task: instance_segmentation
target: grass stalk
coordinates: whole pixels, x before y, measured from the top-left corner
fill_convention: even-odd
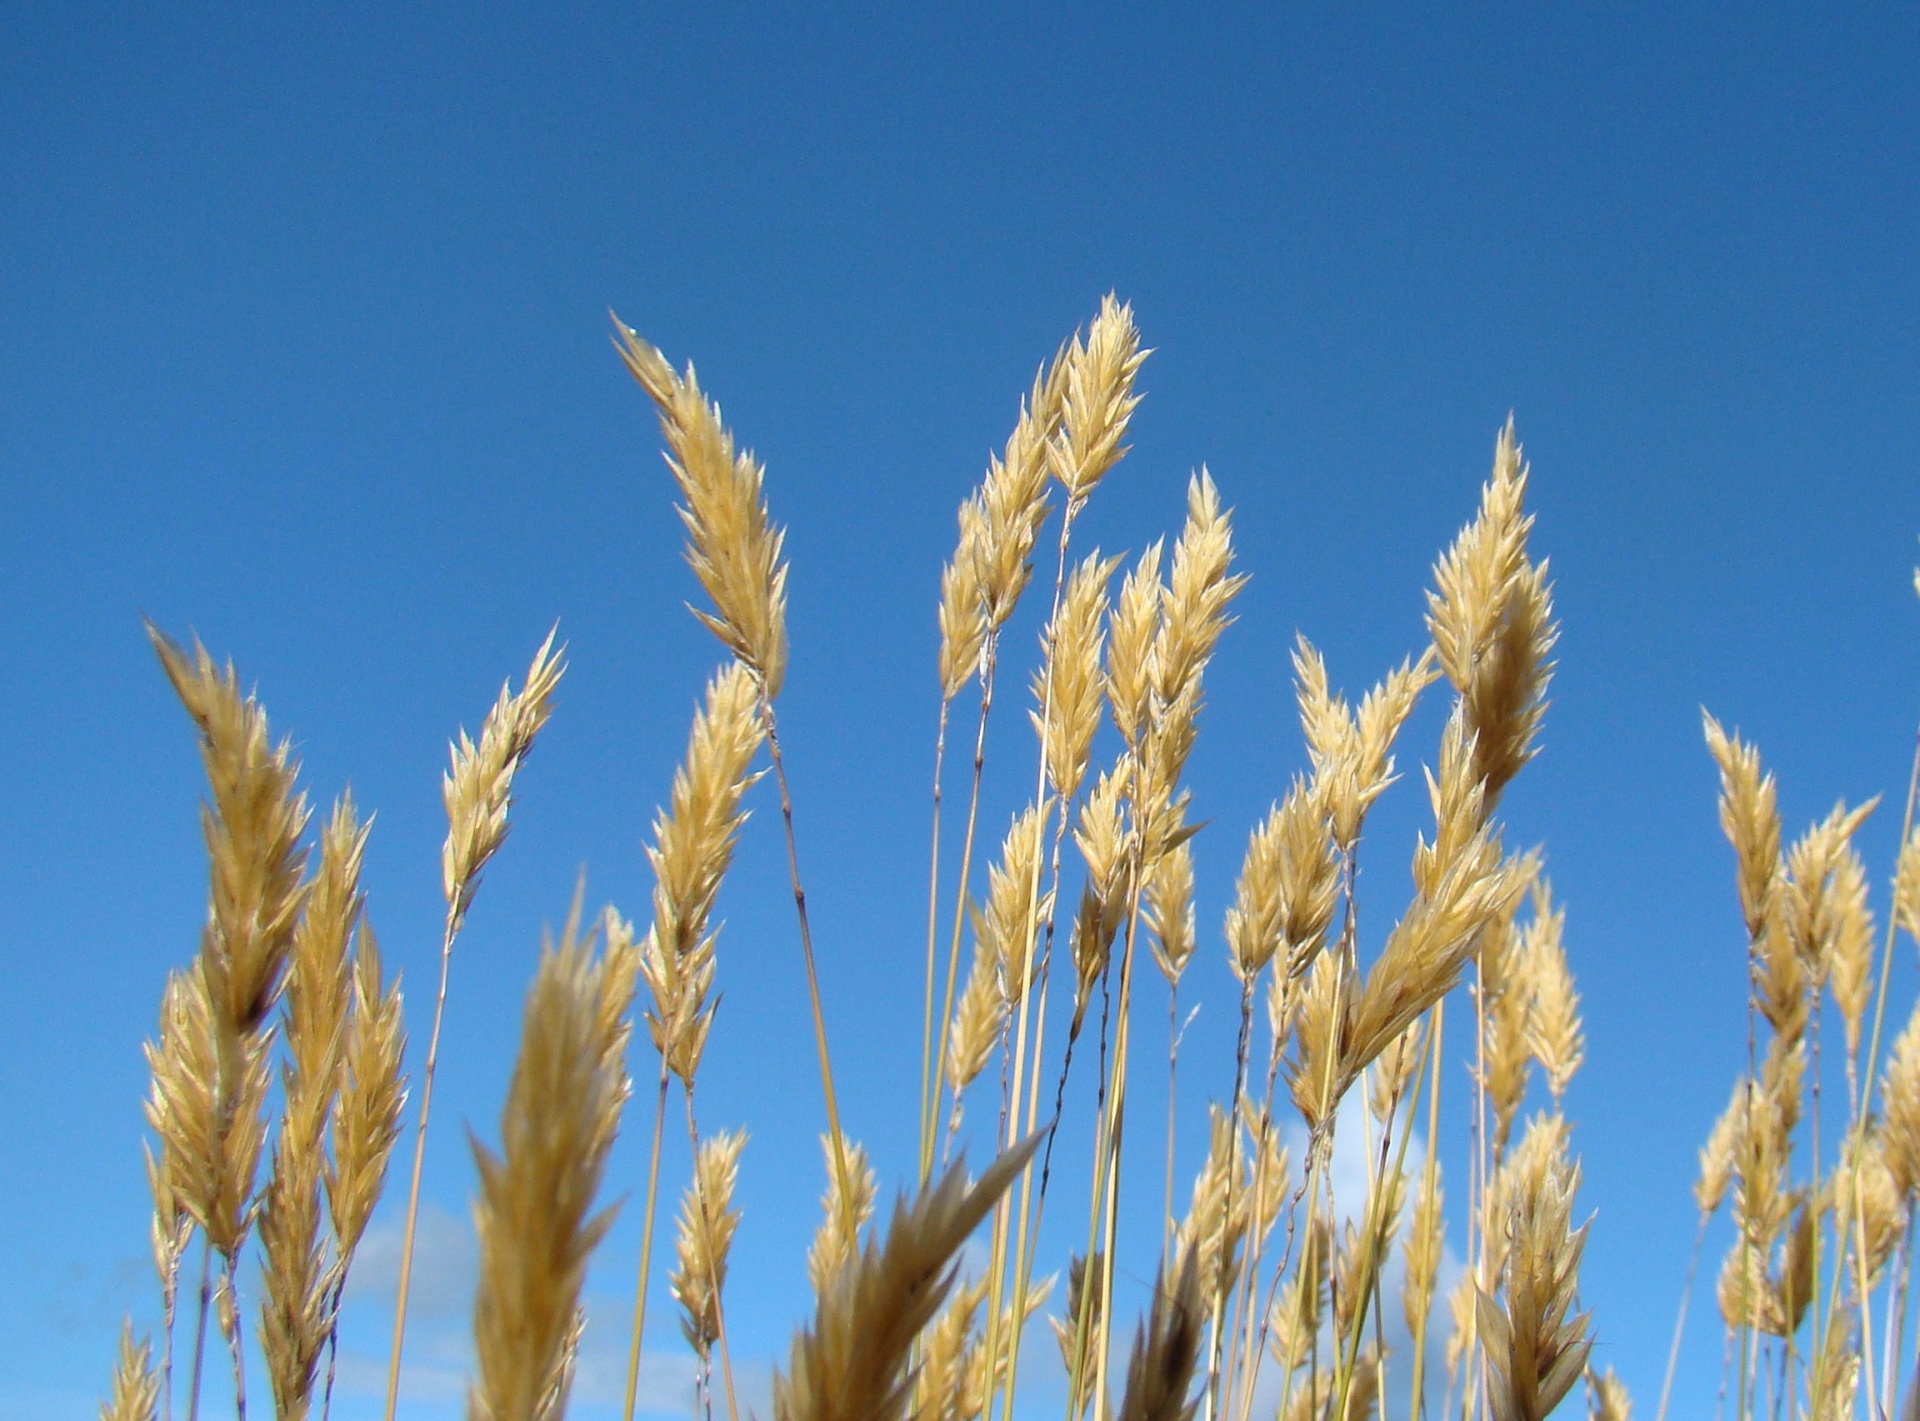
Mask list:
[[[651,1255],[656,1217],[664,1119],[670,1074],[666,1059],[663,1054],[656,1098],[656,1108],[652,1132],[646,1201],[644,1206],[642,1247],[637,1282],[623,1408],[623,1421],[633,1421],[643,1343],[643,1334],[650,1278]]]

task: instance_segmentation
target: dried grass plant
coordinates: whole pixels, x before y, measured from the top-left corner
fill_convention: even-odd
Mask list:
[[[766,757],[778,798],[824,1101],[826,1185],[807,1269],[816,1303],[773,1387],[779,1421],[1011,1421],[1031,1408],[1020,1389],[1023,1337],[1055,1283],[1038,1259],[1063,1226],[1074,1240],[1055,1317],[1069,1421],[1238,1421],[1402,1415],[1538,1421],[1584,1384],[1593,1416],[1630,1415],[1618,1377],[1587,1368],[1597,1331],[1578,1299],[1587,1228],[1565,1099],[1587,1051],[1574,970],[1580,942],[1534,851],[1508,849],[1498,807],[1539,750],[1557,633],[1547,563],[1531,549],[1530,476],[1511,419],[1499,432],[1478,508],[1433,567],[1424,643],[1351,701],[1304,635],[1290,649],[1303,768],[1251,827],[1218,937],[1239,998],[1210,1053],[1209,1149],[1189,1192],[1174,1177],[1186,971],[1204,944],[1195,883],[1221,870],[1184,780],[1204,712],[1206,675],[1245,593],[1228,502],[1205,469],[1190,479],[1181,528],[1131,559],[1073,547],[1076,522],[1126,450],[1146,356],[1130,308],[1111,297],[1036,373],[1005,443],[963,502],[936,599],[935,734],[916,1160],[886,1229],[873,1227],[881,1171],[843,1130],[776,708],[787,668],[787,558],[766,468],[740,445],[694,374],[617,324],[617,352],[658,413],[706,625],[729,658],[708,684],[647,852],[655,888],[642,932],[611,908],[583,929],[579,901],[535,970],[497,1154],[475,1142],[481,1262],[470,1417],[550,1421],[565,1414],[582,1324],[580,1284],[611,1214],[595,1210],[627,1093],[633,1004],[641,993],[655,1089],[624,1411],[635,1412],[670,1087],[679,1081],[691,1163],[666,1282],[699,1365],[697,1406],[711,1416],[716,1352],[730,1421],[741,1416],[725,1318],[744,1130],[700,1131],[695,1088],[727,966],[714,916]],[[203,1240],[186,1416],[197,1416],[207,1316],[227,1340],[244,1415],[238,1256],[257,1230],[262,1268],[258,1326],[276,1417],[326,1415],[345,1278],[383,1188],[405,1101],[400,991],[384,979],[359,884],[368,833],[345,794],[314,837],[291,757],[233,671],[152,631],[156,651],[197,730],[208,775],[209,910],[200,955],[166,982],[145,1117],[163,1326],[158,1360],[128,1332],[103,1417],[172,1417],[181,1273],[194,1235]],[[1914,1206],[1920,1199],[1920,1011],[1883,1047],[1894,934],[1920,938],[1920,847],[1911,800],[1884,932],[1853,836],[1872,807],[1840,807],[1790,845],[1757,750],[1707,718],[1751,966],[1749,1068],[1704,1147],[1695,1195],[1702,1244],[1723,1211],[1734,1230],[1718,1283],[1736,1417],[1886,1415],[1904,1376]],[[550,634],[518,690],[504,685],[476,740],[458,736],[447,776],[440,973],[421,1080],[386,1404],[396,1407],[422,1166],[452,950],[486,865],[505,840],[515,778],[549,716],[565,663]],[[1413,847],[1409,886],[1377,950],[1362,939],[1359,861],[1371,808],[1401,780],[1402,735],[1433,688],[1450,697],[1421,776],[1432,819]],[[988,784],[987,725],[1016,651],[1006,632],[1043,562],[1054,515],[1052,590],[1027,688],[1034,758],[991,767],[1023,795],[992,860],[978,840]],[[1159,1015],[1143,946],[1167,992],[1167,1107],[1157,1237],[1122,1230],[1137,1029]],[[1045,1229],[1053,1153],[1072,1090],[1089,1111],[1087,1213]],[[941,841],[948,730],[971,707],[974,743],[958,849]],[[1118,1354],[1115,1279],[1130,1268],[1158,1278],[1128,1358]],[[1470,1137],[1464,1173],[1443,1190],[1438,1139],[1449,1099]],[[1334,1144],[1359,1132],[1365,1197],[1335,1193]],[[990,1134],[993,1163],[975,1184],[946,1160],[967,1131]],[[1820,1099],[1822,1023],[1845,1082],[1844,1111]],[[1452,1193],[1463,1264],[1440,1310]],[[978,1267],[963,1277],[955,1259],[982,1225]]]

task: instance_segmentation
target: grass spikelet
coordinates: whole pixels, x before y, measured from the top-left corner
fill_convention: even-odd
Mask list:
[[[1720,770],[1721,788],[1719,804],[1721,825],[1736,854],[1738,891],[1750,939],[1759,939],[1765,924],[1779,871],[1781,827],[1774,776],[1762,773],[1758,748],[1741,740],[1736,732],[1730,737],[1713,716],[1702,710],[1704,736]]]
[[[1487,806],[1496,805],[1504,787],[1533,754],[1533,738],[1545,708],[1545,692],[1553,670],[1547,658],[1557,637],[1545,564],[1534,564],[1527,557],[1527,538],[1533,520],[1522,508],[1529,474],[1510,419],[1497,438],[1493,472],[1483,489],[1480,510],[1435,566],[1435,591],[1428,593],[1428,623],[1440,665],[1462,699],[1475,754],[1475,778],[1483,785]]]
[[[325,1183],[332,1225],[343,1267],[356,1250],[382,1190],[388,1165],[399,1133],[406,1093],[401,1068],[405,1044],[399,981],[383,986],[380,954],[371,924],[362,922],[353,971],[353,999],[344,1046],[339,1091],[333,1106],[332,1128],[333,1158]]]
[[[1064,362],[1065,384],[1061,399],[1060,430],[1050,454],[1052,469],[1073,504],[1083,503],[1107,472],[1128,452],[1121,444],[1140,397],[1134,393],[1135,376],[1149,352],[1140,349],[1138,332],[1130,306],[1107,294],[1083,344],[1075,343]]]
[[[1527,1046],[1546,1074],[1556,1110],[1562,1101],[1568,1084],[1583,1062],[1585,1043],[1579,1012],[1579,1000],[1563,947],[1564,911],[1554,907],[1549,887],[1542,879],[1536,884],[1534,912],[1523,939],[1527,977],[1533,992],[1526,1025]]]
[[[263,1295],[259,1336],[274,1396],[276,1417],[286,1421],[303,1421],[307,1414],[329,1326],[329,1274],[319,1234],[321,1163],[318,1138],[296,1124],[292,1107],[275,1145],[273,1166],[259,1220]]]
[[[474,1209],[481,1259],[474,1322],[478,1377],[469,1394],[469,1416],[476,1421],[532,1421],[564,1414],[569,1349],[588,1257],[611,1223],[610,1211],[589,1216],[629,1087],[623,1069],[607,1055],[602,964],[593,958],[594,933],[582,940],[571,920],[557,948],[547,943],[527,1000],[519,1052],[502,1117],[502,1153],[497,1156],[477,1141],[472,1144],[481,1182]]]
[[[1018,1004],[1030,986],[1037,964],[1032,960],[1029,924],[1050,916],[1046,902],[1036,902],[1043,832],[1050,809],[1050,801],[1029,806],[1012,820],[997,863],[990,866],[988,900],[976,924],[977,931],[996,961],[1001,994],[1008,1009]]]
[[[1707,1218],[1717,1212],[1726,1195],[1733,1173],[1736,1147],[1742,1128],[1742,1117],[1747,1103],[1747,1086],[1743,1081],[1735,1089],[1726,1108],[1716,1121],[1706,1142],[1699,1151],[1699,1171],[1694,1188],[1694,1198],[1700,1213]]]
[[[1057,615],[1042,637],[1043,665],[1034,678],[1033,695],[1046,714],[1029,713],[1045,751],[1048,782],[1062,801],[1070,802],[1078,792],[1087,771],[1092,741],[1102,716],[1104,686],[1101,668],[1108,608],[1107,588],[1120,559],[1101,559],[1096,551],[1083,560],[1069,576]]]
[[[1296,778],[1286,797],[1250,835],[1234,901],[1226,914],[1225,931],[1230,950],[1230,965],[1243,984],[1250,984],[1276,955],[1284,950],[1282,973],[1292,978],[1306,971],[1320,951],[1339,901],[1340,857],[1329,830],[1325,804],[1319,791],[1320,783]]]
[[[1189,1209],[1177,1232],[1175,1257],[1195,1271],[1199,1296],[1213,1304],[1229,1292],[1238,1267],[1238,1250],[1248,1222],[1237,1121],[1217,1104],[1210,1106],[1210,1150],[1195,1180]]]
[[[1586,1314],[1574,1314],[1578,1267],[1587,1229],[1571,1227],[1572,1202],[1580,1171],[1564,1157],[1564,1125],[1538,1120],[1516,1154],[1517,1176],[1504,1210],[1509,1244],[1501,1303],[1482,1292],[1478,1299],[1478,1326],[1490,1366],[1489,1393],[1494,1421],[1543,1421],[1581,1377],[1591,1347]]]
[[[1405,1269],[1402,1292],[1402,1303],[1409,1333],[1417,1337],[1423,1334],[1437,1282],[1445,1237],[1444,1194],[1438,1183],[1436,1171],[1434,1186],[1416,1191],[1415,1205],[1405,1246]]]
[[[201,816],[212,866],[210,915],[204,955],[209,996],[226,1028],[240,1037],[260,1031],[274,1004],[302,902],[306,853],[299,843],[309,817],[304,797],[296,789],[297,770],[286,742],[271,744],[265,712],[252,696],[242,696],[233,666],[218,668],[196,639],[191,656],[149,622],[146,629],[169,679],[198,730],[212,798]]]
[[[808,1277],[816,1294],[825,1291],[838,1271],[859,1256],[859,1232],[872,1218],[877,1198],[877,1180],[865,1148],[850,1141],[846,1145],[848,1177],[844,1182],[837,1169],[830,1137],[822,1136],[822,1145],[826,1155],[829,1183],[822,1201],[823,1216],[808,1255]]]
[[[1901,849],[1896,873],[1895,890],[1895,918],[1897,926],[1915,942],[1920,944],[1920,828],[1916,828]]]
[[[915,1400],[912,1413],[914,1421],[960,1421],[960,1413],[966,1400],[967,1372],[976,1336],[974,1322],[986,1293],[987,1280],[983,1277],[957,1287],[921,1340],[921,1360],[914,1379]]]
[[[1612,1368],[1608,1367],[1603,1374],[1595,1375],[1590,1369],[1588,1374],[1591,1402],[1590,1411],[1591,1421],[1631,1421],[1632,1407],[1630,1393]]]
[[[1032,577],[1032,551],[1049,509],[1046,496],[1050,464],[1050,447],[1059,428],[1072,352],[1065,348],[1039,372],[1001,455],[991,458],[978,492],[981,507],[980,580],[989,635],[1005,624]]]
[[[713,940],[707,926],[745,818],[744,795],[758,778],[749,768],[765,736],[757,692],[750,670],[735,661],[713,678],[691,728],[685,759],[675,773],[668,808],[657,815],[648,856],[654,871],[653,923],[642,952],[641,970],[650,990],[649,1032],[667,1065],[690,1089],[711,1027],[712,1008],[707,999],[714,973]]]
[[[1884,1113],[1883,1136],[1885,1143],[1885,1157],[1902,1197],[1911,1199],[1920,1188],[1920,1004],[1895,1040],[1883,1079],[1881,1098]]]
[[[1193,865],[1189,845],[1180,844],[1159,859],[1148,882],[1142,913],[1152,934],[1152,951],[1157,964],[1172,987],[1177,985],[1194,950],[1196,925],[1193,903]]]
[[[477,745],[462,730],[451,750],[451,765],[443,780],[443,796],[450,830],[442,854],[443,888],[448,905],[448,936],[456,935],[469,908],[483,868],[502,845],[507,834],[513,780],[551,712],[553,693],[565,671],[564,650],[554,650],[555,632],[550,632],[532,660],[520,693],[513,694],[510,683],[504,683],[485,721]]]
[[[671,1292],[682,1308],[682,1332],[700,1360],[703,1371],[710,1364],[711,1351],[721,1334],[721,1304],[731,1243],[741,1215],[732,1206],[740,1153],[746,1140],[745,1132],[721,1132],[701,1143],[693,1176],[683,1199],[676,1241],[677,1264],[671,1279]]]
[[[110,1397],[99,1409],[100,1421],[155,1421],[161,1392],[161,1377],[153,1368],[150,1345],[144,1338],[136,1344],[130,1318],[123,1325]]]
[[[1872,963],[1875,928],[1868,902],[1868,885],[1865,867],[1858,853],[1849,846],[1837,855],[1831,888],[1832,918],[1829,976],[1835,1001],[1841,1012],[1849,1057],[1858,1057],[1862,1024],[1872,988]]]
[[[984,933],[976,932],[975,952],[967,981],[947,1037],[947,1076],[952,1088],[953,1104],[950,1132],[958,1127],[961,1097],[986,1066],[1006,1016],[1006,997],[1000,985],[1000,960],[995,945]]]
[[[1200,1354],[1204,1314],[1199,1277],[1193,1257],[1187,1256],[1172,1281],[1163,1269],[1154,1289],[1148,1316],[1136,1333],[1117,1421],[1190,1421],[1198,1407],[1199,1397],[1189,1398]]]
[[[751,452],[738,449],[717,405],[703,394],[691,363],[679,376],[657,349],[615,319],[615,346],[630,373],[656,405],[667,448],[667,462],[684,501],[679,510],[688,535],[686,558],[715,609],[694,613],[731,652],[754,671],[770,700],[779,696],[789,655],[785,622],[787,566],[783,557],[784,530],[770,522],[763,492],[764,468]]]
[[[841,1271],[818,1301],[815,1319],[794,1340],[787,1370],[774,1377],[774,1411],[777,1421],[902,1421],[912,1393],[907,1368],[910,1346],[943,1304],[954,1283],[953,1256],[1027,1163],[1045,1136],[1038,1131],[999,1159],[971,1189],[966,1185],[964,1164],[957,1164],[910,1205],[903,1199],[897,1204],[885,1241],[870,1241],[855,1265]]]
[[[950,702],[979,668],[988,629],[980,573],[984,515],[977,495],[961,503],[958,514],[959,532],[955,553],[942,571],[938,623],[941,639],[938,665],[943,702]]]
[[[1157,540],[1145,550],[1125,579],[1110,614],[1106,669],[1106,690],[1113,722],[1130,750],[1138,752],[1147,727],[1156,676],[1153,658],[1161,622],[1165,592],[1161,580],[1163,545]]]
[[[190,1225],[203,1223],[213,1210],[219,1186],[219,1146],[218,1051],[201,962],[171,973],[163,997],[159,1040],[144,1047],[151,1083],[145,1114],[161,1145],[157,1162],[150,1159],[149,1176],[155,1203],[156,1242],[176,1268]],[[163,1289],[168,1283],[169,1267],[162,1266]]]
[[[1366,812],[1395,780],[1392,745],[1421,693],[1438,675],[1431,647],[1415,662],[1409,659],[1366,695],[1356,716],[1345,700],[1330,690],[1323,658],[1304,635],[1298,637],[1293,655],[1297,703],[1314,770],[1331,815],[1334,838],[1342,852],[1350,852],[1358,841]]]

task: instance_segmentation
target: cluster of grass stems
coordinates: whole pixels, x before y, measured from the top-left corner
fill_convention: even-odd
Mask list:
[[[1546,565],[1529,550],[1528,473],[1509,421],[1474,515],[1433,567],[1427,641],[1354,704],[1331,687],[1321,655],[1303,636],[1291,652],[1308,765],[1249,834],[1222,936],[1239,991],[1231,1081],[1209,1108],[1209,1150],[1183,1210],[1173,1174],[1183,975],[1198,945],[1186,766],[1204,704],[1203,679],[1240,594],[1229,512],[1204,470],[1190,482],[1180,531],[1128,561],[1074,548],[1076,520],[1122,457],[1144,356],[1130,309],[1111,298],[1038,372],[1004,448],[964,503],[941,583],[917,1170],[883,1230],[868,1152],[843,1134],[776,713],[787,661],[784,536],[769,514],[760,462],[740,447],[694,376],[616,323],[617,352],[658,413],[707,625],[724,647],[651,838],[651,918],[571,915],[538,960],[496,1152],[476,1142],[479,1268],[469,1417],[513,1421],[564,1415],[583,1321],[580,1286],[611,1215],[594,1204],[626,1103],[636,1004],[656,1063],[636,1068],[650,1142],[624,1407],[635,1410],[669,1114],[683,1121],[694,1164],[677,1215],[669,1289],[697,1362],[697,1413],[741,1421],[725,1304],[744,1132],[702,1129],[695,1093],[723,962],[712,914],[764,764],[778,793],[827,1127],[822,1219],[806,1264],[818,1305],[773,1383],[778,1421],[1013,1421],[1030,1320],[1049,1309],[1070,1421],[1287,1421],[1392,1414],[1537,1421],[1584,1383],[1593,1415],[1626,1418],[1625,1388],[1592,1370],[1577,1275],[1586,1231],[1563,1096],[1585,1053],[1578,1003],[1540,853],[1505,846],[1497,807],[1536,749],[1556,632]],[[385,977],[358,883],[367,831],[344,795],[315,835],[290,755],[232,669],[149,628],[163,668],[197,729],[208,775],[209,910],[198,956],[167,983],[151,1064],[153,1249],[164,1309],[159,1356],[127,1331],[104,1418],[196,1421],[208,1353],[226,1350],[241,1418],[248,1398],[238,1263],[251,1240],[261,1260],[256,1328],[276,1418],[327,1415],[344,1283],[405,1124],[401,994]],[[1701,1157],[1700,1230],[1729,1198],[1737,1230],[1718,1287],[1736,1417],[1888,1412],[1900,1376],[1920,1152],[1920,1016],[1881,1054],[1892,925],[1875,975],[1866,873],[1849,840],[1867,811],[1840,809],[1783,852],[1773,784],[1751,748],[1707,721],[1752,949],[1751,1066]],[[550,635],[517,689],[504,685],[476,740],[459,735],[445,779],[444,936],[415,1129],[385,1412],[396,1411],[426,1135],[453,951],[487,863],[507,836],[514,780],[548,717],[565,664]],[[1370,807],[1394,784],[1397,736],[1427,692],[1451,701],[1423,778],[1433,818],[1412,853],[1410,892],[1372,961],[1361,961],[1357,866]],[[1015,667],[1005,628],[1036,580],[1047,618],[1026,690],[1036,754],[1003,770],[1032,791],[996,849],[980,835],[988,721]],[[1165,996],[1165,1169],[1130,1179],[1122,1169],[1138,1025]],[[1049,1202],[1055,1148],[1087,1152],[1084,1244],[1042,1276],[1037,1246]],[[1443,1107],[1462,1111],[1469,1138],[1464,1243],[1449,1249],[1437,1150]],[[1828,992],[1845,1033],[1846,1119],[1821,1135],[1819,1033]],[[1128,1353],[1116,1348],[1115,1282],[1123,1258],[1158,1278]],[[1892,923],[1920,934],[1920,849],[1910,795]],[[1338,1128],[1362,1133],[1365,1200],[1336,1198],[1332,1165]],[[994,1162],[975,1180],[951,1156],[969,1107],[984,1117]],[[1122,1232],[1122,1196],[1144,1189],[1164,1200],[1157,1237]],[[1091,1138],[1056,1139],[1068,1091],[1092,1092]],[[962,1275],[959,1249],[983,1225],[985,1266]],[[1465,1060],[1462,1092],[1443,1090],[1446,1062]]]

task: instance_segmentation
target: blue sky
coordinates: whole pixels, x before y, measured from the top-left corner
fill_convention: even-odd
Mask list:
[[[456,959],[427,1176],[438,1290],[414,1330],[421,1380],[406,1415],[454,1415],[467,1286],[465,1121],[491,1137],[542,925],[559,920],[582,865],[590,899],[641,911],[650,885],[640,847],[717,648],[679,607],[692,593],[651,416],[606,344],[608,307],[700,373],[769,468],[769,498],[790,529],[793,663],[782,719],[849,1129],[876,1149],[889,1190],[908,1168],[915,1104],[936,582],[954,517],[1038,362],[1112,290],[1131,301],[1151,347],[1131,455],[1086,514],[1083,546],[1135,550],[1177,526],[1186,476],[1204,461],[1232,505],[1248,588],[1214,669],[1195,767],[1202,937],[1182,1172],[1204,1148],[1198,1090],[1230,1083],[1233,1011],[1218,926],[1247,829],[1301,764],[1285,651],[1304,629],[1356,692],[1417,645],[1430,560],[1468,515],[1509,409],[1534,465],[1535,548],[1551,557],[1564,636],[1542,755],[1507,798],[1512,841],[1545,843],[1586,1008],[1590,1062],[1569,1098],[1595,1220],[1583,1284],[1608,1361],[1651,1409],[1690,1233],[1692,1159],[1744,1053],[1740,922],[1697,719],[1703,704],[1756,737],[1780,775],[1788,826],[1902,783],[1920,699],[1911,572],[1920,524],[1920,22],[1910,10],[1267,8],[580,7],[570,11],[419,7],[6,7],[0,14],[0,648],[8,733],[0,743],[0,1198],[0,1418],[91,1415],[123,1312],[152,1317],[139,1137],[142,1057],[166,970],[191,954],[205,903],[195,750],[139,628],[142,613],[235,659],[297,749],[318,802],[348,783],[377,817],[368,866],[371,911],[423,1039],[438,936],[439,779],[447,736],[477,720],[557,618],[574,664]],[[803,1309],[821,1123],[773,800],[763,796],[723,902],[722,1013],[700,1086],[703,1125],[746,1125],[734,1346],[763,1371]],[[611,1192],[632,1196],[590,1285],[609,1319],[626,1306],[644,1160],[637,1124],[615,1154]],[[1379,927],[1405,901],[1405,848],[1425,808],[1405,786],[1367,862]],[[1030,741],[1004,716],[985,824],[1002,825],[1030,776]],[[1717,1329],[1696,1325],[1680,1379],[1691,1410],[1717,1385]],[[382,1357],[382,1301],[356,1299],[348,1351]],[[1884,810],[1862,837],[1877,879],[1889,872],[1898,816]],[[1411,726],[1402,766],[1433,755],[1432,714]]]

